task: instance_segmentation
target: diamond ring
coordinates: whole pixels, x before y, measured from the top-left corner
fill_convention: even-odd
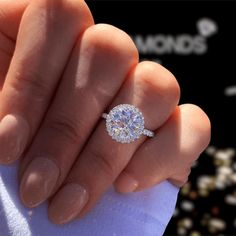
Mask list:
[[[108,133],[112,138],[118,142],[125,143],[129,143],[139,138],[142,134],[147,136],[150,137],[154,137],[154,132],[144,128],[144,118],[142,114],[139,110],[139,109],[132,105],[126,104],[122,104],[113,108],[109,113],[110,114],[104,113],[103,112],[102,117],[106,119],[106,128]]]

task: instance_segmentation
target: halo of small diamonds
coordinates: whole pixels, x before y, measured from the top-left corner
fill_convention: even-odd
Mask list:
[[[144,129],[144,118],[142,114],[139,110],[139,109],[132,105],[128,104],[122,104],[115,107],[105,116],[102,117],[106,118],[106,126],[108,133],[112,138],[118,142],[125,143],[129,143],[139,138],[142,133],[143,133]]]

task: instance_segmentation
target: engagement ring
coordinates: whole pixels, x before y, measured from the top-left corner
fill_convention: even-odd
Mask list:
[[[122,104],[113,108],[109,113],[110,114],[104,113],[103,112],[102,117],[106,119],[106,128],[108,133],[112,138],[118,142],[125,143],[129,143],[139,138],[142,134],[147,136],[150,137],[154,137],[154,132],[144,128],[144,118],[141,112],[139,109],[132,105],[126,104]]]

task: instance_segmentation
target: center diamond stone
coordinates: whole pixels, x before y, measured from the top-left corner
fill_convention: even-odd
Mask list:
[[[139,138],[142,133],[144,129],[144,119],[141,112],[135,107],[131,105],[127,104],[123,104],[117,106],[113,108],[107,116],[106,123],[107,130],[110,136],[114,139],[119,142],[125,143],[129,143],[134,140]]]

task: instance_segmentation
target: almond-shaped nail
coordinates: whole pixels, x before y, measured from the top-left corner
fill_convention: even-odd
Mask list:
[[[122,173],[118,178],[115,183],[115,187],[118,191],[123,193],[127,193],[135,191],[135,190],[138,186],[138,181],[136,180],[130,175],[126,173]]]
[[[19,158],[23,152],[27,144],[29,136],[30,129],[28,124],[25,119],[20,116],[11,114],[8,114],[1,120],[0,125],[0,148],[1,152],[0,153],[0,164],[9,164],[13,162]]]
[[[56,224],[64,224],[76,218],[87,202],[89,197],[87,192],[85,188],[84,188],[78,184],[74,183],[69,183],[64,186],[56,195],[53,199],[49,207],[48,211],[49,217],[52,222]]]
[[[45,201],[51,194],[57,182],[60,172],[57,166],[53,161],[46,157],[38,157],[33,159],[27,168],[22,178],[20,186],[20,196],[22,201],[25,206],[30,207],[34,207]]]

